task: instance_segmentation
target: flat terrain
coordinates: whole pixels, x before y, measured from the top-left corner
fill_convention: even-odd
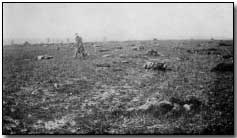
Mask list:
[[[219,72],[211,72],[211,69],[220,63],[224,62],[233,63],[233,46],[220,45],[220,40],[163,40],[158,41],[135,41],[113,42],[105,42],[85,43],[85,49],[90,55],[84,59],[73,59],[73,49],[69,46],[65,44],[61,45],[43,46],[39,45],[19,46],[3,46],[3,133],[6,134],[234,134],[234,91],[233,80],[234,76],[232,71]],[[152,111],[146,110],[140,110],[149,100],[166,101],[170,101],[174,99],[182,101],[188,100],[190,97],[194,97],[201,103],[200,110],[178,110],[175,112],[172,110],[163,114],[157,114]],[[143,66],[147,61],[161,61],[165,61],[169,70],[164,71],[156,70],[145,70]],[[146,54],[151,48],[163,54],[160,56],[150,56]],[[52,59],[44,60],[37,60],[37,56],[46,54],[54,57]],[[227,55],[231,58],[222,58]],[[139,49],[139,47],[144,47],[144,49]]]

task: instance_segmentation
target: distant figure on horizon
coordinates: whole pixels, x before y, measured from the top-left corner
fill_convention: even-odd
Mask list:
[[[75,36],[76,35],[75,39],[76,43],[74,46],[75,48],[74,58],[78,58],[77,57],[79,53],[81,57],[85,57],[86,55],[84,47],[82,40],[82,39],[76,32]]]

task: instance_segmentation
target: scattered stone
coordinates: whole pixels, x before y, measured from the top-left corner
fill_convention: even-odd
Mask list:
[[[37,58],[38,60],[51,59],[53,58],[53,56],[45,55],[41,55],[37,56]]]
[[[223,72],[232,71],[233,72],[234,71],[234,67],[233,63],[221,63],[217,65],[212,69],[210,70],[213,72]]]

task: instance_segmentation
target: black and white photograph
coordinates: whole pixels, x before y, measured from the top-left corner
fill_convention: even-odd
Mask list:
[[[63,2],[2,2],[2,135],[234,135],[234,2],[197,2],[187,3],[179,2],[164,3],[155,2],[105,3],[73,2],[69,3]]]

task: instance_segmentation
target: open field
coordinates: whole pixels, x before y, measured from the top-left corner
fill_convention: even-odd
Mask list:
[[[233,71],[217,72],[211,72],[211,69],[221,62],[231,62],[233,65],[233,44],[230,46],[220,45],[220,40],[159,40],[158,42],[154,41],[94,42],[96,43],[85,43],[85,49],[89,52],[89,56],[83,59],[73,59],[73,49],[66,45],[54,46],[54,45],[46,47],[33,45],[25,46],[7,46],[3,47],[3,132],[5,134],[234,134],[234,88],[233,84],[234,78]],[[195,98],[199,105],[191,110],[184,110],[182,106],[178,107],[182,109],[172,109],[164,112],[159,109],[145,110],[144,107],[151,101],[170,101],[174,100],[182,102],[190,100],[190,97]],[[159,60],[165,61],[169,70],[164,71],[156,70],[145,70],[143,66],[146,61],[156,61]],[[145,53],[151,49],[159,51],[163,55],[159,56],[150,56]],[[37,60],[37,55],[44,55],[45,53],[54,57],[48,60]],[[143,45],[144,49],[134,49]],[[227,55],[228,58],[222,58]]]

